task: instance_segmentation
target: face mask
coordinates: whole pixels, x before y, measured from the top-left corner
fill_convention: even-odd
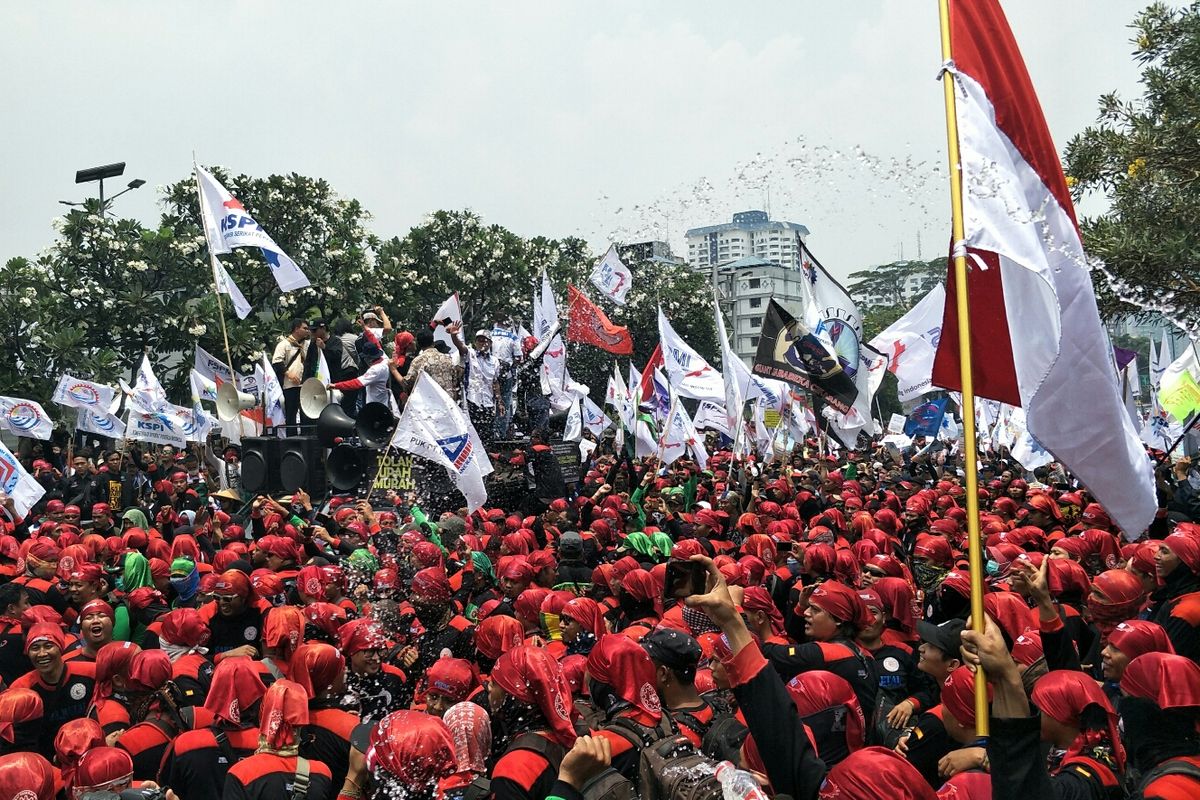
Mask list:
[[[915,581],[921,588],[928,589],[932,587],[945,576],[948,570],[937,566],[931,563],[923,561],[916,561],[913,566],[913,573]]]
[[[1000,564],[994,560],[988,560],[985,567],[987,576],[995,577],[1000,571]]]

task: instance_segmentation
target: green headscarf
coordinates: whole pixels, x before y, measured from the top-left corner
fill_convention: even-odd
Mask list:
[[[150,527],[148,520],[144,512],[137,508],[130,508],[125,511],[122,516],[123,523],[131,523],[133,524],[123,526],[123,530],[133,526],[147,531]]]
[[[377,558],[368,550],[364,548],[360,548],[353,551],[348,558],[347,562],[350,567],[372,576],[379,568],[379,563]]]
[[[655,549],[659,554],[659,560],[667,560],[673,547],[673,542],[670,536],[666,533],[662,531],[658,531],[651,536],[651,540]]]
[[[127,593],[143,587],[155,587],[149,563],[145,556],[135,551],[126,554],[123,567],[123,573],[121,577],[123,591]]]
[[[489,580],[494,581],[493,565],[489,558],[485,553],[477,551],[471,551],[470,555],[475,571],[486,575]]]
[[[629,549],[641,555],[648,557],[653,557],[653,546],[650,538],[644,532],[637,531],[628,534],[624,541],[624,546]]]

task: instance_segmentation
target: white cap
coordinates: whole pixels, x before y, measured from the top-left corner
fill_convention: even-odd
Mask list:
[[[490,330],[482,329],[476,331],[475,336],[477,338],[482,337],[490,339],[491,338],[491,334]]]

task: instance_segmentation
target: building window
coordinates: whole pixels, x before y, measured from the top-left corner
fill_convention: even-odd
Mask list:
[[[750,278],[748,281],[748,287],[752,289],[760,288],[760,278]]]
[[[752,298],[749,302],[749,308],[757,308],[761,307],[762,302],[762,298]]]
[[[751,347],[757,347],[759,343],[759,338],[761,338],[757,336],[753,336],[749,338]]]
[[[754,316],[756,317],[751,317],[750,322],[751,327],[756,329],[761,328],[762,324],[763,316]]]

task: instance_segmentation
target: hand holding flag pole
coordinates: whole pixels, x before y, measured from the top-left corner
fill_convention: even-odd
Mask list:
[[[969,552],[970,600],[972,628],[982,635],[986,631],[983,601],[983,566],[979,512],[978,481],[978,466],[976,454],[975,409],[968,295],[967,250],[965,240],[963,201],[954,75],[949,67],[953,62],[949,8],[949,0],[939,0],[939,11],[941,50],[944,67],[941,74],[943,85],[946,120],[952,219],[952,252],[955,272],[958,339],[964,437],[968,445],[964,454]],[[975,717],[978,736],[987,736],[989,732],[989,714],[986,675],[980,666],[975,672]]]

